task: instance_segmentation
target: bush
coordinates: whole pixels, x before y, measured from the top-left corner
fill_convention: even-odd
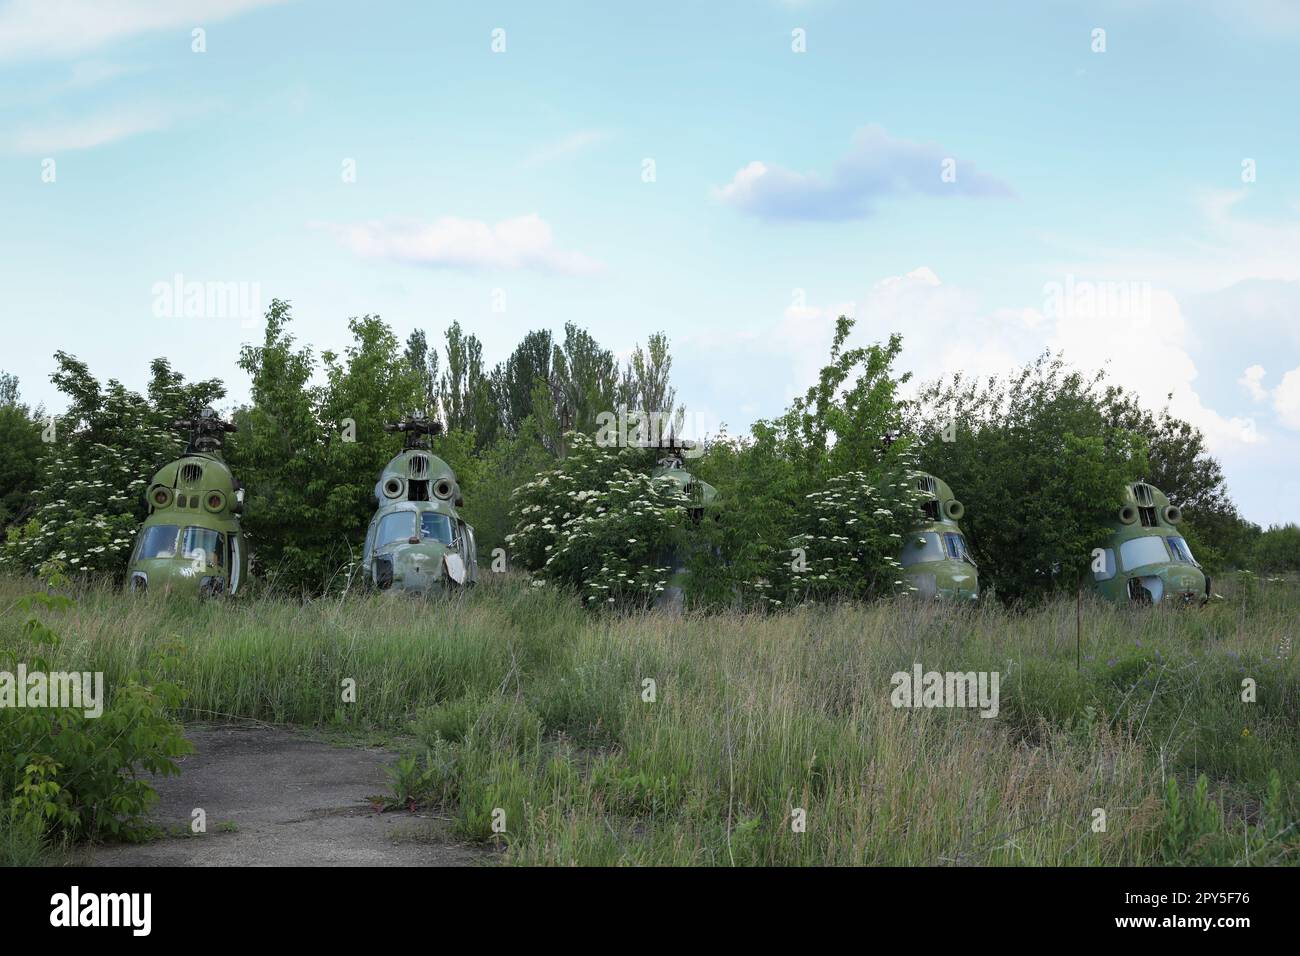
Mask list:
[[[912,472],[900,469],[883,481],[859,471],[831,478],[824,490],[809,493],[795,517],[796,532],[774,565],[771,580],[755,582],[773,607],[801,600],[871,598],[907,588],[898,557],[905,532],[916,522],[921,497]]]
[[[1271,526],[1256,539],[1254,546],[1254,562],[1258,569],[1271,572],[1284,571],[1295,572],[1300,571],[1300,526],[1293,523],[1280,526]]]
[[[139,775],[142,771],[167,775],[180,773],[175,760],[193,749],[168,713],[179,707],[183,695],[176,685],[164,682],[150,688],[134,680],[117,689],[99,717],[88,717],[82,708],[0,708],[0,793],[8,795],[8,840],[29,848],[48,838],[73,840],[102,837],[129,838],[140,834],[145,814],[157,799],[156,791]],[[0,651],[0,665],[12,673],[21,659],[30,673],[51,671],[45,654],[58,644],[58,637],[35,612],[26,621],[22,633],[27,646]],[[38,593],[18,602],[22,610],[66,608],[69,600]]]
[[[849,599],[876,596],[902,586],[898,558],[904,533],[920,517],[909,441],[898,439],[902,418],[898,390],[909,377],[892,373],[902,340],[895,334],[886,343],[845,349],[854,321],[840,316],[829,357],[816,382],[777,419],[755,423],[750,440],[718,439],[693,469],[719,489],[718,507],[703,525],[701,547],[694,548],[690,564],[692,596],[705,603],[720,604],[757,594],[760,604],[772,608],[807,599]]]
[[[575,588],[588,606],[646,606],[666,587],[672,552],[681,545],[689,501],[671,478],[652,478],[644,472],[649,456],[641,449],[602,447],[586,436],[570,432],[571,452],[558,466],[517,489],[512,516],[516,530],[505,538],[516,561],[543,580]]]

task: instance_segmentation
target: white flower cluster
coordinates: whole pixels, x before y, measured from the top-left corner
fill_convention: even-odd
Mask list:
[[[648,601],[666,588],[672,570],[662,559],[671,549],[689,503],[674,480],[651,477],[629,466],[636,464],[637,449],[601,449],[583,436],[573,436],[572,451],[558,468],[521,486],[516,492],[515,530],[505,541],[520,561],[541,579],[576,587],[589,605],[607,606]]]

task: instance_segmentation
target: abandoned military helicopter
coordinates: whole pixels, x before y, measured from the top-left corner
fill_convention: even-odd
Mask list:
[[[1093,585],[1095,590],[1112,601],[1157,604],[1164,602],[1208,601],[1210,581],[1194,557],[1186,541],[1176,528],[1182,519],[1181,509],[1171,503],[1164,493],[1145,481],[1126,486],[1123,503],[1118,511],[1113,531],[1105,546],[1093,552]]]
[[[685,458],[699,447],[695,440],[679,439],[670,434],[654,445],[663,452],[651,474],[652,478],[667,478],[673,481],[688,500],[687,513],[693,525],[698,526],[717,499],[717,491],[712,485],[696,477],[686,468]],[[664,566],[670,569],[670,577],[655,603],[657,607],[678,611],[683,607],[684,591],[689,572],[686,566],[686,555],[675,549],[672,553],[663,556]]]
[[[221,421],[212,408],[204,408],[196,418],[176,421],[172,427],[191,431],[191,439],[182,457],[166,465],[154,475],[144,494],[150,511],[139,532],[128,568],[128,586],[133,592],[173,590],[205,595],[237,594],[248,576],[249,556],[239,517],[243,510],[243,490],[221,456],[224,434],[238,430],[235,425]]]
[[[367,580],[379,589],[426,594],[475,583],[477,575],[474,531],[457,513],[464,502],[456,476],[446,462],[430,453],[429,437],[442,433],[442,424],[418,414],[384,426],[386,431],[404,434],[404,450],[386,464],[373,492],[378,507],[367,531],[361,562]]]
[[[927,496],[921,503],[921,521],[904,536],[904,544],[900,558],[906,580],[920,596],[975,601],[979,598],[978,570],[957,521],[964,515],[964,507],[945,482],[929,474],[917,471],[914,475],[919,490]]]

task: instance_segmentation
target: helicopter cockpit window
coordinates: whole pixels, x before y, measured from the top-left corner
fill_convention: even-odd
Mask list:
[[[1120,547],[1120,557],[1125,570],[1131,570],[1145,565],[1167,563],[1170,559],[1162,537],[1156,535],[1134,538],[1122,543]]]
[[[221,533],[210,529],[195,527],[189,527],[184,530],[182,545],[182,556],[187,557],[202,557],[209,566],[223,567],[225,563],[225,536]]]
[[[170,558],[175,556],[177,539],[179,530],[177,525],[157,525],[145,529],[141,537],[138,553],[139,559],[162,558]]]
[[[383,517],[380,522],[376,542],[380,546],[402,541],[414,536],[416,532],[416,516],[414,512],[405,511],[391,513]]]
[[[964,538],[960,533],[946,532],[944,536],[947,554],[949,558],[973,564],[975,563],[969,552]]]
[[[421,537],[425,539],[433,539],[445,544],[452,544],[453,532],[450,517],[436,512],[426,511],[421,516]]]
[[[1116,557],[1114,549],[1108,548],[1103,550],[1104,569],[1093,571],[1095,580],[1100,581],[1108,580],[1114,577],[1116,573]]]
[[[945,548],[938,533],[932,532],[923,532],[904,536],[904,545],[901,560],[901,564],[905,567],[927,562],[944,560],[945,556]]]
[[[1171,536],[1166,539],[1168,543],[1175,560],[1199,566],[1192,554],[1188,545],[1184,538],[1180,536]]]

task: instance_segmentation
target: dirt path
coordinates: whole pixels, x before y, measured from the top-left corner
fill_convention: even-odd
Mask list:
[[[167,833],[184,833],[140,845],[112,845],[91,850],[89,863],[101,866],[266,866],[443,866],[492,864],[495,854],[454,841],[443,821],[432,815],[375,812],[369,798],[387,792],[386,767],[396,758],[381,748],[341,748],[281,729],[255,725],[192,725],[185,730],[196,751],[181,761],[182,775],[152,781],[161,798],[150,818]],[[192,813],[198,807],[206,812],[206,833],[189,835]]]

